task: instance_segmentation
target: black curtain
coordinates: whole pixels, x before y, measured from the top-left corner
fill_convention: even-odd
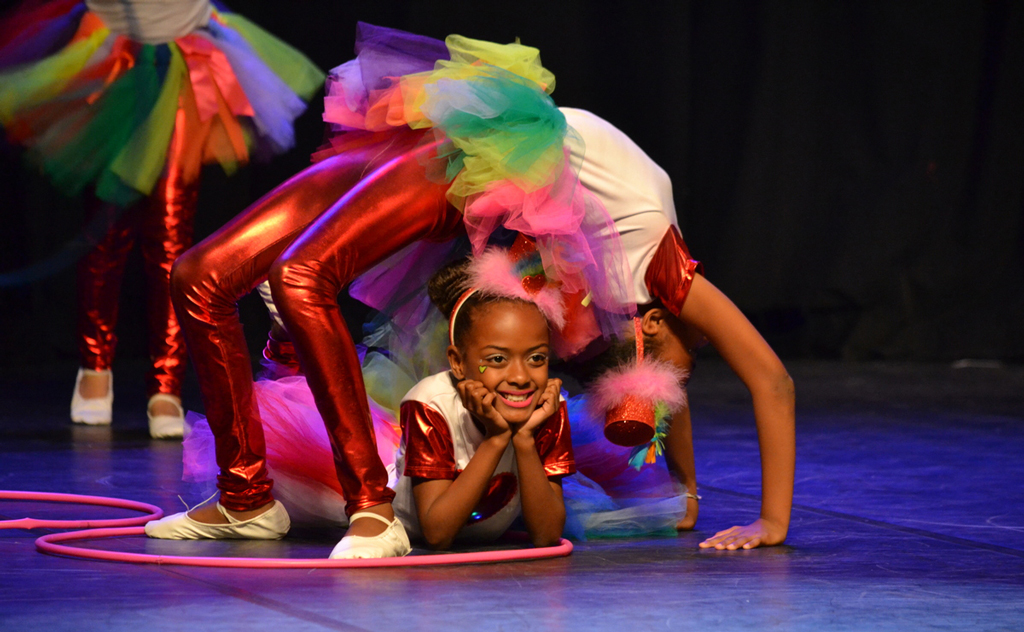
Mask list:
[[[1022,182],[1024,175],[1024,133],[1022,106],[1024,12],[1020,3],[867,3],[809,2],[738,7],[716,3],[695,4],[692,22],[692,139],[685,211],[689,238],[709,265],[709,276],[724,288],[785,354],[857,358],[947,359],[961,357],[1020,358],[1024,353]]]
[[[578,0],[487,3],[472,1],[277,2],[248,0],[232,6],[303,51],[326,70],[350,58],[356,19],[442,38],[452,32],[495,41],[521,40],[542,50],[544,63],[557,74],[556,102],[594,111],[626,131],[672,176],[681,227],[694,255],[705,263],[708,276],[742,308],[783,356],[942,360],[971,357],[1017,360],[1024,358],[1024,119],[1024,8],[1019,3],[847,2],[613,2]],[[23,164],[20,149],[4,146],[0,152],[0,272],[14,271],[46,257],[79,232],[82,214],[78,201],[61,198]],[[42,281],[0,291],[0,364],[9,366],[74,360],[73,268],[66,268]],[[317,99],[298,125],[298,148],[266,165],[252,165],[230,180],[214,169],[205,170],[197,228],[200,239],[306,164],[322,135]],[[121,356],[144,356],[142,281],[137,259],[129,270],[122,296]],[[268,322],[256,300],[241,305],[254,348],[259,346]],[[356,328],[364,312],[343,299]]]

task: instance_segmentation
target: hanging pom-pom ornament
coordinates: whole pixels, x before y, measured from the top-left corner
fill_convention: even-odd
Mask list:
[[[635,318],[637,357],[635,361],[626,363],[607,371],[595,381],[591,389],[591,406],[596,412],[605,414],[605,436],[612,443],[627,447],[640,446],[655,440],[652,448],[657,455],[662,451],[661,442],[656,436],[659,420],[663,422],[662,438],[667,432],[667,418],[686,405],[686,396],[681,384],[685,377],[685,372],[671,364],[644,357],[642,332],[640,320]]]

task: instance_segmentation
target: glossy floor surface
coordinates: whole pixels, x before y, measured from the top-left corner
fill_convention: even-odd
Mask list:
[[[743,386],[721,365],[709,360],[697,370],[691,387],[699,479],[703,497],[697,531],[675,537],[584,542],[568,558],[520,563],[426,568],[339,570],[243,570],[142,566],[47,556],[34,550],[35,532],[0,530],[0,630],[588,630],[1024,630],[1024,369],[877,364],[789,363],[798,391],[798,461],[795,502],[789,539],[783,547],[740,552],[699,551],[697,543],[712,532],[757,517],[760,474],[753,425]],[[118,395],[113,428],[70,427],[65,421],[74,368],[0,376],[0,488],[106,495],[151,502],[176,512],[188,490],[180,481],[180,443],[149,440],[144,431],[143,399],[128,380]],[[89,543],[94,547],[176,554],[324,557],[339,536],[335,531],[299,531],[280,543],[155,542],[137,538]],[[9,501],[0,503],[0,518],[124,516],[123,512]]]

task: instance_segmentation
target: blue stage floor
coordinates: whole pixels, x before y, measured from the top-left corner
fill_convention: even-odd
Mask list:
[[[784,547],[736,552],[701,551],[696,545],[704,536],[757,516],[760,473],[753,424],[743,386],[721,365],[711,360],[698,367],[691,387],[698,472],[703,498],[697,532],[666,538],[579,542],[571,557],[546,561],[449,567],[340,570],[245,570],[142,566],[47,556],[34,551],[35,532],[0,530],[0,630],[518,630],[654,631],[658,630],[1024,630],[1024,367],[955,369],[942,365],[787,363],[798,387],[798,460],[795,504],[789,540]],[[151,441],[145,436],[142,391],[124,378],[113,429],[72,427],[65,422],[74,368],[64,367],[24,375],[0,374],[0,488],[114,496],[154,503],[171,512],[180,509],[180,443]],[[90,544],[139,552],[326,557],[339,533],[300,531],[281,543],[153,542],[140,537]],[[0,502],[0,518],[119,517],[131,512],[8,501]]]

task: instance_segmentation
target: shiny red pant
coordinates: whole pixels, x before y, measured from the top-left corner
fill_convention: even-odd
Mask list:
[[[367,144],[354,143],[347,151],[314,165],[284,183],[179,259],[173,271],[171,292],[198,376],[208,419],[216,441],[221,505],[240,512],[270,503],[272,483],[266,472],[264,434],[254,402],[250,359],[235,303],[267,278],[275,301],[293,343],[331,440],[338,475],[350,513],[392,500],[394,494],[387,486],[387,473],[377,454],[370,413],[358,357],[337,303],[338,292],[361,272],[417,240],[447,240],[463,230],[460,214],[446,204],[445,187],[428,181],[421,158],[433,154],[433,144],[417,148],[421,135],[405,133]]]
[[[165,172],[149,198],[125,210],[99,243],[79,261],[77,274],[78,332],[81,367],[95,370],[109,370],[113,362],[117,341],[115,330],[118,314],[118,298],[127,258],[137,237],[143,254],[147,291],[148,346],[152,364],[147,375],[147,394],[164,393],[180,396],[187,353],[179,324],[170,301],[169,282],[173,262],[192,245],[194,217],[199,184],[198,177],[188,177],[180,170],[180,152],[171,151]],[[115,208],[110,204],[93,199],[89,213],[115,214]]]

